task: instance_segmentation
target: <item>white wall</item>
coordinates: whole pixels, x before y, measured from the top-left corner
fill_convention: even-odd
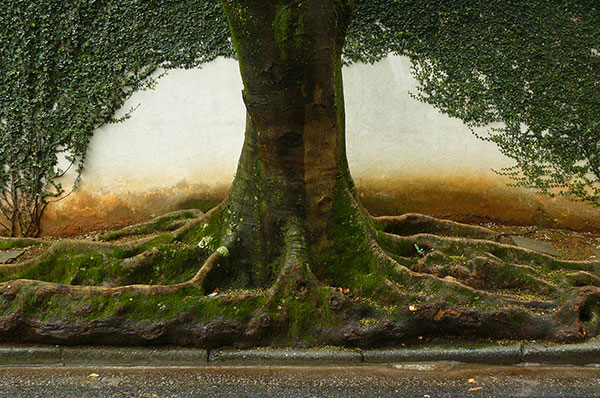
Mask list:
[[[174,70],[160,80],[155,90],[136,93],[123,109],[139,106],[130,119],[122,123],[104,126],[97,131],[91,142],[82,187],[96,191],[140,191],[160,187],[168,187],[182,181],[202,182],[208,184],[228,183],[232,178],[242,144],[245,116],[241,95],[242,83],[235,60],[219,59],[198,70]],[[390,57],[374,65],[354,65],[345,69],[344,76],[347,116],[348,154],[352,171],[358,179],[374,174],[419,173],[437,173],[449,170],[467,171],[471,173],[489,173],[491,167],[500,167],[508,163],[493,145],[477,140],[459,120],[446,117],[427,104],[420,103],[408,95],[410,91],[415,91],[415,83],[410,73],[410,63],[406,58]]]
[[[353,65],[344,70],[347,124],[347,144],[350,166],[365,204],[373,213],[384,214],[414,211],[466,220],[492,220],[584,228],[600,228],[600,212],[588,206],[536,195],[532,192],[507,187],[505,180],[491,171],[512,164],[493,145],[477,139],[461,121],[444,116],[429,105],[418,102],[408,94],[415,89],[408,59],[390,57],[374,65]],[[199,70],[173,70],[160,80],[155,90],[136,93],[123,109],[139,106],[130,119],[122,123],[104,126],[96,132],[91,142],[80,189],[66,200],[50,207],[46,214],[44,230],[49,234],[75,234],[127,224],[162,212],[203,202],[209,205],[221,199],[232,180],[242,144],[245,119],[245,111],[241,97],[242,84],[237,65],[234,60],[218,59]]]

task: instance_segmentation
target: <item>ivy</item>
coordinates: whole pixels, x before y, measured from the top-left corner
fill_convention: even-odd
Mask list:
[[[228,38],[227,24],[218,1],[209,0],[199,1],[73,0],[0,0],[0,176],[0,208],[5,220],[0,226],[10,235],[34,236],[40,234],[40,219],[47,205],[66,196],[72,189],[66,189],[56,180],[68,170],[58,169],[59,157],[65,156],[80,176],[89,140],[94,130],[105,123],[116,122],[113,115],[135,91],[153,86],[157,77],[152,74],[159,68],[196,67],[219,56],[233,56],[233,51]]]
[[[497,144],[502,152],[517,161],[514,167],[499,171],[513,178],[516,184],[550,193],[564,193],[600,206],[600,124],[600,17],[596,0],[533,0],[526,2],[514,0],[357,0],[344,51],[345,63],[377,61],[391,53],[410,56],[414,74],[420,86],[416,97],[473,127],[495,125],[484,138]],[[65,155],[80,176],[89,140],[95,129],[106,123],[115,122],[114,114],[135,91],[154,86],[156,69],[194,68],[219,56],[234,57],[228,26],[219,0],[0,0],[0,208],[5,220],[0,226],[10,235],[38,235],[40,219],[47,205],[68,195],[74,187],[65,188],[56,181],[65,171],[58,168],[59,158]]]
[[[515,185],[537,189],[543,193],[568,195],[600,206],[600,8],[597,0],[532,0],[526,2],[515,0],[457,1],[433,0],[363,0],[358,2],[346,49],[347,62],[375,62],[390,53],[409,55],[413,64],[413,73],[419,84],[417,97],[451,116],[459,118],[472,127],[493,125],[483,139],[496,143],[503,153],[516,161],[515,166],[498,171],[512,178]]]

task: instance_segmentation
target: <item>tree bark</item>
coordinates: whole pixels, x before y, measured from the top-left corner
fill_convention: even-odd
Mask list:
[[[388,345],[426,336],[454,335],[508,338],[541,338],[568,342],[599,334],[600,327],[600,287],[574,287],[570,279],[595,281],[600,265],[590,262],[567,262],[527,250],[481,239],[495,238],[494,231],[413,214],[396,217],[371,218],[356,198],[345,154],[341,51],[352,8],[351,0],[222,0],[228,17],[244,83],[243,95],[247,111],[245,141],[234,183],[226,200],[214,209],[170,232],[116,247],[97,243],[67,242],[54,244],[46,254],[25,263],[0,267],[0,274],[28,271],[53,261],[63,269],[74,268],[72,282],[80,270],[70,263],[75,255],[93,252],[102,253],[103,264],[118,264],[123,268],[158,268],[145,277],[151,280],[166,266],[198,269],[189,281],[164,284],[126,284],[108,287],[21,280],[0,283],[0,340],[23,341],[139,344],[150,343],[190,344],[207,347],[225,344],[324,344],[362,346]],[[182,263],[165,264],[164,254],[179,250],[182,244],[190,255]],[[563,280],[541,277],[556,270],[581,271],[575,275],[567,274]],[[173,316],[168,322],[157,316],[156,309],[174,305]],[[538,295],[535,300],[523,299],[522,292]],[[48,320],[47,307],[57,320]],[[99,318],[87,318],[95,310]]]
[[[227,222],[232,223],[243,238],[243,251],[261,263],[268,264],[281,254],[287,228],[300,229],[307,245],[313,252],[329,245],[327,233],[332,219],[331,214],[342,190],[352,190],[353,186],[346,158],[344,139],[344,106],[342,82],[341,55],[345,35],[352,11],[351,1],[327,0],[294,1],[224,0],[223,4],[228,18],[244,84],[243,97],[247,112],[247,124],[244,144],[236,176],[230,194],[227,207],[232,215]]]

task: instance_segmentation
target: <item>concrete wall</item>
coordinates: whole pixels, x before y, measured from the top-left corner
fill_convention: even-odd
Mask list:
[[[461,121],[441,114],[429,105],[417,102],[408,93],[416,90],[408,59],[400,57],[390,57],[374,65],[353,65],[344,70],[346,103],[348,154],[351,169],[359,187],[364,202],[371,211],[378,214],[417,211],[464,220],[553,225],[592,229],[600,226],[600,215],[588,206],[538,196],[530,192],[506,187],[506,181],[491,171],[512,164],[491,144],[478,140]],[[124,109],[138,106],[131,118],[123,123],[104,126],[97,131],[92,140],[80,189],[73,195],[48,211],[45,221],[46,232],[50,234],[74,234],[128,223],[173,209],[189,206],[207,207],[223,198],[232,179],[242,145],[245,113],[241,97],[242,84],[236,61],[219,59],[198,70],[174,70],[160,80],[155,90],[136,93]]]

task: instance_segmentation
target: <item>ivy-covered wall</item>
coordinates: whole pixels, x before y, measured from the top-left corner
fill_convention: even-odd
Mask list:
[[[586,205],[536,195],[526,190],[506,187],[506,180],[492,171],[511,164],[493,144],[477,139],[461,121],[442,114],[433,107],[416,100],[408,94],[416,89],[407,58],[390,57],[374,64],[354,64],[344,69],[347,116],[348,155],[351,169],[361,190],[362,199],[373,212],[381,214],[409,211],[419,211],[466,220],[489,220],[580,227],[599,227],[600,223],[598,212]],[[49,233],[75,233],[132,221],[179,207],[196,206],[206,208],[223,197],[232,179],[243,139],[244,109],[240,94],[241,82],[236,61],[220,58],[196,70],[173,69],[159,81],[155,89],[136,93],[123,109],[138,106],[129,120],[100,128],[92,138],[79,192],[49,211],[45,225]]]
[[[501,179],[488,169],[514,165],[503,172],[522,186],[572,194],[581,199],[600,204],[599,124],[596,117],[600,112],[600,15],[596,0],[498,0],[476,1],[421,0],[358,0],[344,50],[344,61],[352,65],[347,74],[350,161],[368,206],[376,213],[420,210],[443,215],[463,211],[465,217],[503,217],[518,221],[583,226],[595,224],[596,213],[584,205],[539,198],[532,193],[506,189]],[[92,229],[117,220],[124,222],[175,206],[207,206],[222,194],[231,176],[240,142],[244,113],[239,101],[239,78],[234,66],[232,44],[220,0],[97,0],[81,1],[17,0],[4,2],[0,8],[0,204],[2,234],[39,233],[39,219],[48,202],[69,194],[72,180],[54,181],[68,168],[73,181],[86,160],[82,189],[52,210],[46,225],[71,225],[73,231]],[[358,65],[383,59],[388,53],[410,56],[421,91],[415,95],[445,113],[463,119],[473,127],[499,122],[489,139],[515,160],[506,164],[492,147],[475,141],[460,122],[445,118],[405,95],[411,84],[406,68]],[[161,91],[140,93],[136,90],[156,83],[146,78],[160,68],[194,68],[220,56],[231,58],[218,79],[202,78],[213,86],[192,86],[186,77],[172,86],[194,88],[193,92],[174,95],[166,82]],[[125,125],[97,131],[88,161],[87,142],[98,127],[126,115],[126,111],[143,100],[144,104]],[[57,168],[60,151],[71,158]],[[99,205],[113,194],[119,204]],[[153,189],[165,190],[162,194],[147,195]],[[369,91],[380,83],[385,89]],[[153,106],[144,99],[156,98]]]

